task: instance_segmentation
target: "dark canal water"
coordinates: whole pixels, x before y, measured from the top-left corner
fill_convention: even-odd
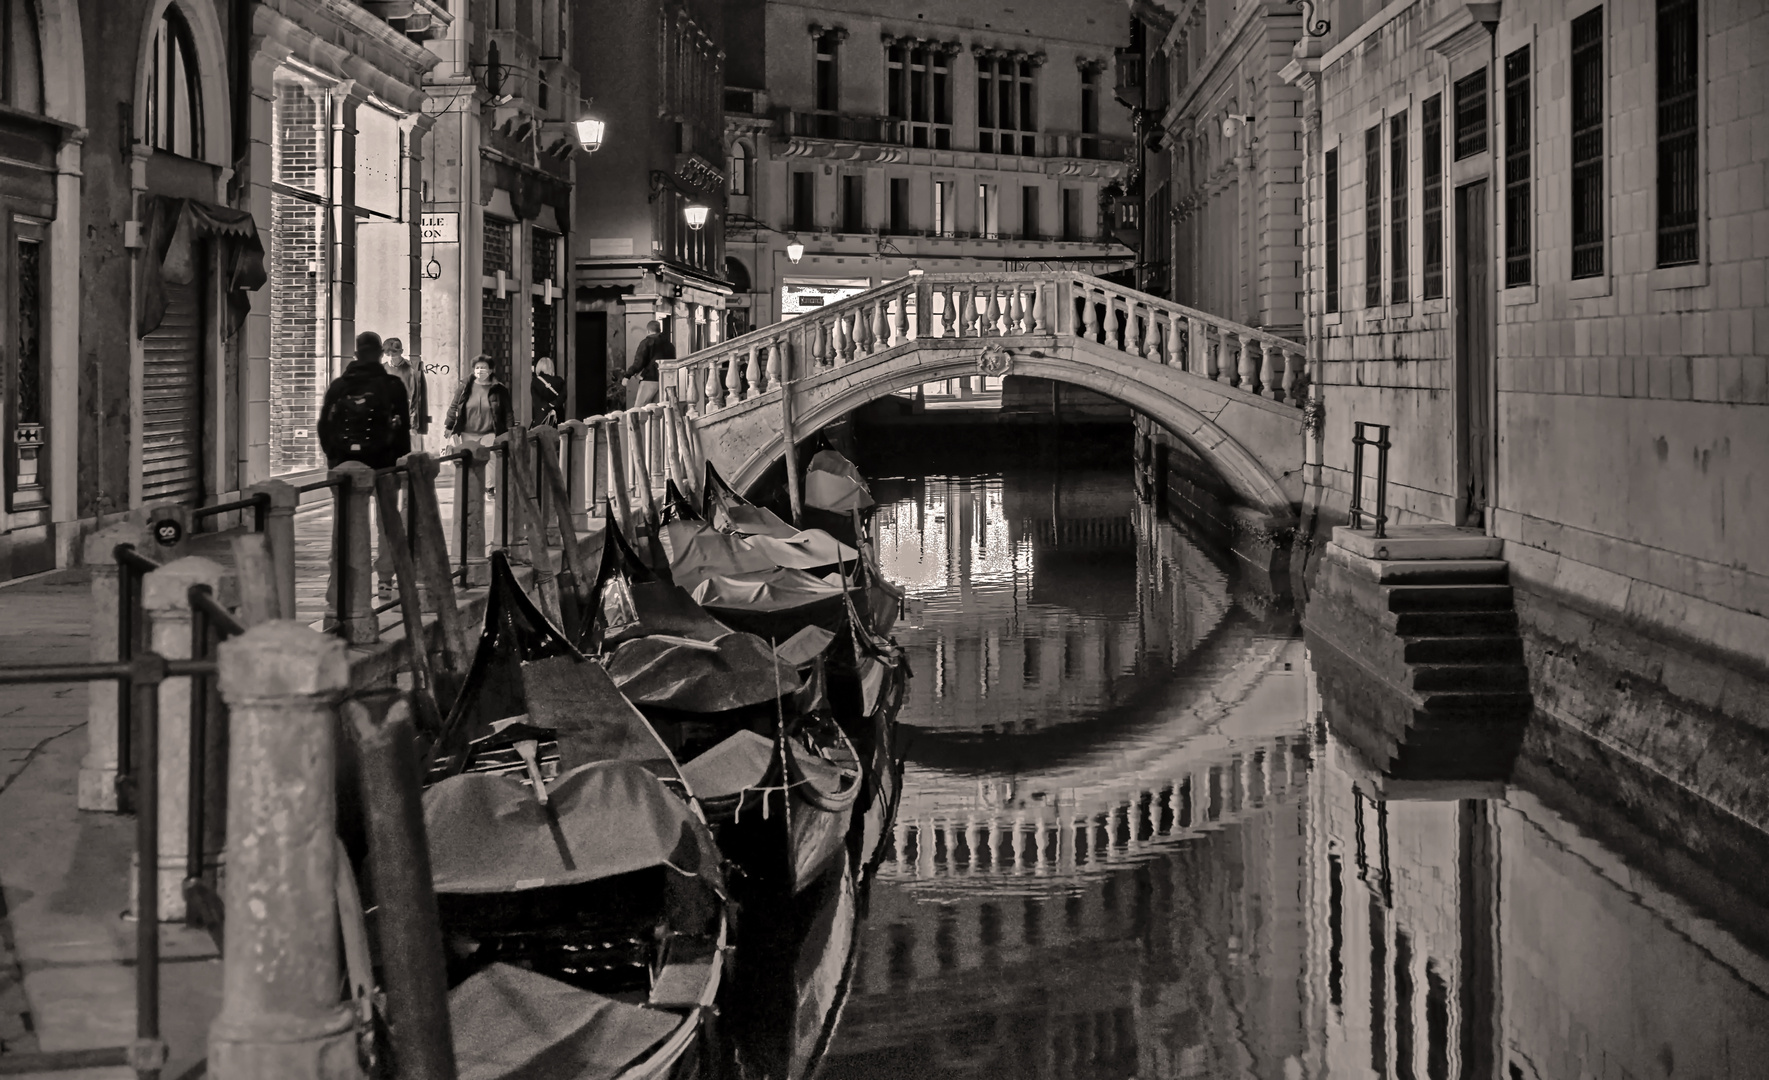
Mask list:
[[[1239,592],[1229,565],[1138,504],[1128,467],[1062,470],[1044,461],[987,473],[878,478],[882,567],[909,591],[899,636],[916,672],[901,717],[908,742],[904,803],[871,895],[844,1012],[820,1074],[825,1077],[1339,1078],[1769,1078],[1769,959],[1741,942],[1765,940],[1696,904],[1578,824],[1564,794],[1521,783],[1425,787],[1395,799],[1317,712],[1306,650],[1292,619]]]

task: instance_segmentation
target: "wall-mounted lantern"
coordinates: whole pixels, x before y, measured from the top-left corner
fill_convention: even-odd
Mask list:
[[[799,264],[805,250],[805,246],[794,233],[789,239],[786,250],[790,263]]]
[[[690,229],[697,231],[703,228],[708,218],[709,210],[707,206],[699,204],[688,204],[684,210],[684,216]]]
[[[1251,125],[1256,118],[1251,115],[1230,113],[1226,115],[1222,123],[1222,131],[1224,138],[1233,139],[1242,124]]]
[[[602,146],[605,134],[606,124],[603,120],[587,116],[573,123],[580,146],[588,153],[594,153]]]

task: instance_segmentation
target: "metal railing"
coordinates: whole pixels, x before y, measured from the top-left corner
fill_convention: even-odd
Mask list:
[[[158,886],[159,844],[159,687],[166,679],[177,677],[206,678],[217,674],[214,660],[170,660],[148,650],[118,661],[0,668],[0,686],[116,680],[119,700],[134,699],[131,714],[138,728],[132,789],[135,797],[137,866],[135,978],[137,1026],[135,1042],[121,1047],[8,1054],[0,1057],[0,1075],[120,1066],[132,1067],[143,1080],[155,1080],[165,1064],[167,1050],[160,1031]],[[120,546],[118,563],[127,566]],[[130,639],[120,638],[120,648]]]
[[[1375,446],[1377,454],[1377,461],[1374,522],[1374,538],[1386,539],[1387,507],[1387,471],[1390,425],[1354,421],[1353,448],[1353,470],[1349,514],[1350,526],[1354,531],[1360,529],[1363,512],[1362,501],[1362,487],[1364,452],[1365,446]],[[1378,436],[1373,440],[1366,437],[1365,429],[1374,429]]]

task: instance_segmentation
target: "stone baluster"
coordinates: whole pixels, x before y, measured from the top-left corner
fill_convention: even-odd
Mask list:
[[[982,317],[981,333],[985,336],[999,336],[1001,332],[999,325],[1001,317],[1001,311],[997,288],[993,284],[989,288],[988,301],[983,310]]]
[[[845,364],[851,360],[851,343],[849,335],[849,314],[845,309],[835,313],[831,321],[829,331],[829,364],[834,365]]]
[[[1091,290],[1082,291],[1084,337],[1089,340],[1098,342],[1102,340],[1099,310],[1096,306]]]
[[[1216,327],[1213,323],[1199,321],[1194,319],[1192,323],[1192,341],[1194,348],[1194,355],[1200,363],[1198,373],[1214,381],[1220,381],[1220,370]]]
[[[871,336],[874,353],[882,351],[889,346],[889,329],[887,323],[886,302],[880,298],[866,304],[872,315]]]
[[[965,289],[964,293],[963,304],[960,310],[961,336],[981,335],[978,326],[979,316],[975,301],[976,297],[976,288],[972,286]]]
[[[831,331],[835,318],[819,317],[811,330],[811,340],[810,345],[814,369],[820,370],[833,365],[835,360]]]
[[[1258,346],[1256,341],[1246,335],[1237,333],[1236,337],[1238,348],[1239,388],[1249,393],[1257,393],[1259,388],[1260,359],[1257,353]]]
[[[742,364],[735,356],[727,356],[725,363],[725,402],[733,405],[743,400],[742,387]]]
[[[704,397],[705,403],[704,412],[709,413],[722,409],[724,403],[723,386],[720,376],[719,364],[715,359],[705,363]]]
[[[1274,400],[1282,400],[1283,392],[1281,367],[1282,363],[1281,351],[1262,341],[1258,343],[1261,358],[1260,377],[1262,396]]]
[[[219,646],[219,686],[229,708],[225,947],[223,951],[221,1009],[209,1032],[208,1072],[219,1080],[283,1076],[357,1075],[354,1012],[339,999],[340,969],[336,881],[336,755],[337,706],[351,683],[345,643],[288,620],[262,623]]]
[[[1115,350],[1123,351],[1125,347],[1124,326],[1120,324],[1118,317],[1120,301],[1124,301],[1124,312],[1127,324],[1134,315],[1126,298],[1108,295],[1106,299],[1104,317],[1106,318],[1109,343]]]
[[[1128,301],[1125,307],[1125,328],[1127,339],[1125,345],[1129,353],[1139,357],[1143,355],[1142,327],[1138,312],[1137,305],[1132,301]]]
[[[947,326],[947,336],[958,338],[963,336],[962,309],[962,302],[960,298],[960,287],[956,284],[952,284],[948,289],[945,295],[945,315]]]
[[[857,360],[869,355],[874,351],[874,338],[872,332],[872,323],[863,307],[857,307],[854,312],[855,360]]]
[[[1297,384],[1301,376],[1304,358],[1302,354],[1294,350],[1283,350],[1283,373],[1282,380],[1283,400],[1293,406],[1300,408],[1303,404],[1299,399]]]
[[[746,386],[746,400],[757,397],[765,391],[759,359],[754,349],[748,349],[733,356],[733,365],[743,365],[745,370]]]
[[[1030,329],[1033,334],[1043,335],[1051,332],[1051,327],[1047,325],[1047,310],[1045,304],[1045,289],[1043,285],[1035,282],[1032,288],[1032,304],[1030,316]]]
[[[1146,332],[1142,354],[1144,358],[1159,364],[1166,364],[1163,342],[1164,316],[1157,310],[1151,307],[1145,328]]]
[[[892,317],[892,345],[900,345],[909,340],[909,331],[908,310],[909,292],[899,292],[894,299],[895,305]]]
[[[758,352],[765,348],[767,356],[766,367],[769,387],[781,387],[783,378],[783,368],[781,352],[776,344],[772,346],[758,346]]]
[[[935,338],[947,337],[949,333],[947,326],[951,309],[947,293],[942,289],[925,288],[925,299],[928,309],[924,317],[928,320],[929,335]],[[937,310],[932,303],[936,298],[939,302]]]
[[[1009,290],[1008,303],[1004,313],[1007,320],[1006,333],[1012,335],[1026,334],[1025,319],[1025,308],[1022,302],[1022,290],[1018,283],[1012,283],[1008,286]]]

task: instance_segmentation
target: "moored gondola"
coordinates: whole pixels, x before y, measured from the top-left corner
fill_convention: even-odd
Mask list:
[[[450,971],[450,1012],[462,1080],[511,1077],[585,1080],[692,1076],[702,1026],[723,979],[727,892],[717,845],[669,748],[597,661],[584,657],[523,593],[501,553],[495,553],[485,628],[464,688],[432,753],[431,784],[423,796],[426,828]]]

